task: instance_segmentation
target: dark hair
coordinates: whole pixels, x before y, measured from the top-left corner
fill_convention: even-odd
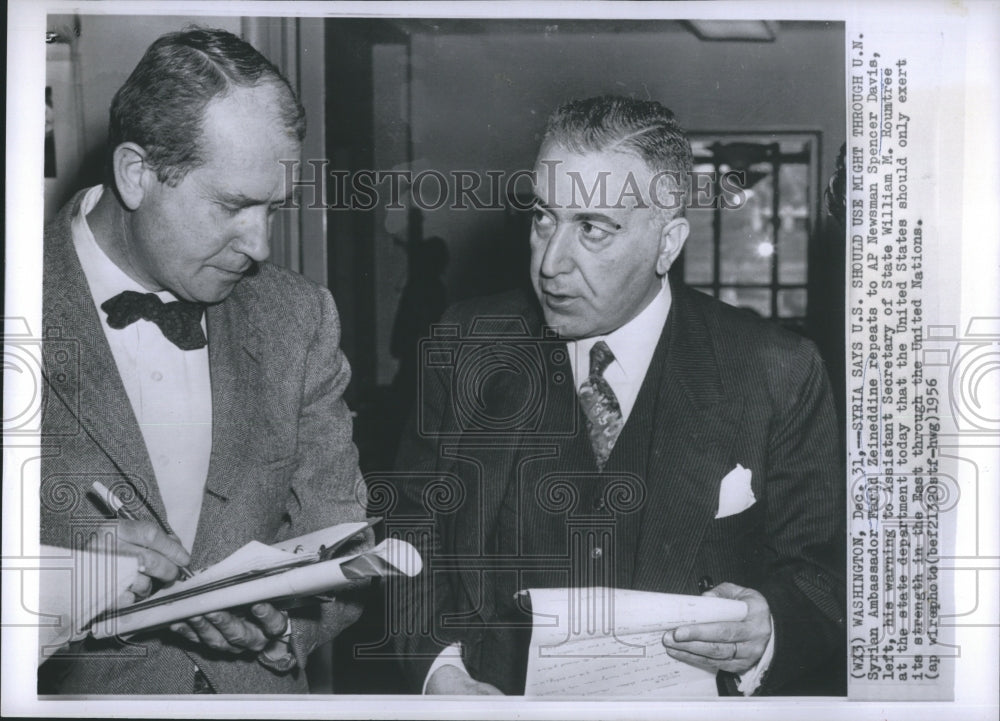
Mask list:
[[[629,151],[637,155],[656,173],[664,171],[679,179],[682,188],[686,190],[692,167],[692,152],[690,143],[671,110],[654,101],[645,101],[619,96],[601,96],[568,102],[557,109],[548,119],[542,145],[555,144],[574,152],[604,151],[614,149]],[[683,213],[683,204],[678,212]]]
[[[281,95],[279,115],[286,128],[301,141],[305,134],[305,113],[288,82],[276,67],[248,43],[224,30],[192,27],[161,36],[147,50],[123,86],[118,90],[111,104],[108,145],[109,164],[116,147],[124,142],[134,142],[145,149],[148,160],[161,182],[176,186],[189,171],[203,162],[201,140],[204,111],[210,101],[239,87],[249,88],[273,84]]]

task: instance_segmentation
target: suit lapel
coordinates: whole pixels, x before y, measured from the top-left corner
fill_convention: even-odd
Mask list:
[[[636,551],[634,588],[678,592],[696,592],[685,585],[702,538],[717,508],[720,481],[732,467],[731,446],[736,437],[743,408],[739,396],[727,393],[720,375],[720,364],[713,346],[709,321],[688,295],[691,291],[672,284],[673,302],[664,336],[654,358],[663,363],[646,478],[649,494]]]
[[[47,376],[53,374],[47,385],[49,389],[75,417],[82,429],[132,486],[161,522],[166,522],[166,514],[143,438],[102,327],[100,319],[72,242],[71,222],[86,191],[81,191],[60,214],[46,235],[44,251],[43,312],[46,338],[65,341],[76,346],[78,373],[58,373],[65,363],[59,356],[66,346],[55,343],[45,343],[43,352]],[[90,491],[85,466],[77,480],[84,494]]]
[[[526,383],[524,379],[509,376],[509,386],[503,396],[515,405],[502,410],[504,416],[512,415],[519,409],[540,401],[539,417],[524,425],[523,431],[512,438],[500,475],[501,482],[484,489],[486,508],[493,514],[487,517],[488,529],[494,529],[497,512],[513,482],[520,486],[536,483],[550,473],[559,471],[566,463],[560,456],[567,450],[567,438],[572,438],[578,432],[581,415],[579,411],[572,370],[566,350],[566,343],[552,331],[543,327],[543,318],[532,297],[526,297],[523,313],[531,338],[540,340],[525,345],[525,349],[537,350],[539,365],[534,368],[543,375],[534,383]]]
[[[212,402],[212,449],[199,523],[192,552],[192,564],[198,565],[214,554],[211,529],[233,520],[227,517],[227,502],[237,489],[242,467],[262,457],[261,449],[254,444],[266,443],[267,439],[258,427],[261,422],[259,409],[261,333],[248,314],[254,299],[243,298],[253,291],[241,284],[225,302],[207,308],[207,316]]]

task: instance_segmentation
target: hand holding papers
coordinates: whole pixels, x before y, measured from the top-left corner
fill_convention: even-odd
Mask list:
[[[376,521],[340,525],[271,546],[252,541],[219,563],[136,604],[109,613],[96,619],[91,632],[97,639],[113,635],[125,635],[218,610],[232,608],[267,600],[289,602],[349,587],[359,580],[402,573],[410,576],[418,574],[423,564],[417,551],[407,543],[390,539],[367,551],[339,558],[332,558],[333,552]]]
[[[708,597],[737,600],[745,603],[748,609],[745,617],[735,622],[715,622],[686,625],[663,635],[663,641],[668,653],[676,659],[712,672],[725,671],[740,675],[739,690],[743,693],[749,693],[756,689],[773,653],[771,613],[766,598],[756,590],[725,582],[708,590],[704,595]]]
[[[702,596],[691,596],[602,588],[556,588],[521,591],[529,599],[534,621],[528,661],[525,696],[558,696],[691,697],[717,695],[715,674],[676,660],[668,656],[661,640],[665,631],[687,624],[741,620],[747,613],[747,605],[742,601]]]

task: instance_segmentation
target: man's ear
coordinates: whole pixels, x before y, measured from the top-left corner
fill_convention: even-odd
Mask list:
[[[660,232],[659,243],[659,253],[657,257],[656,270],[658,275],[666,275],[672,265],[682,250],[688,236],[690,228],[687,219],[683,217],[674,217],[663,225]]]
[[[115,148],[112,159],[112,166],[116,187],[121,200],[128,210],[135,211],[141,204],[147,191],[149,183],[155,177],[155,173],[148,167],[146,151],[140,146],[131,142],[125,142]]]

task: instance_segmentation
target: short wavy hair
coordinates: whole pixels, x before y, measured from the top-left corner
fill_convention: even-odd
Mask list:
[[[633,153],[643,160],[654,173],[665,172],[679,179],[682,188],[687,188],[693,165],[691,145],[673,112],[656,101],[646,101],[620,96],[607,95],[571,101],[561,106],[549,117],[545,130],[542,145],[557,145],[576,153],[621,150]],[[684,213],[685,193],[681,197],[681,206],[677,211],[678,216]]]
[[[142,147],[160,182],[175,186],[190,171],[204,162],[201,139],[205,110],[210,101],[240,88],[251,88],[271,84],[279,90],[279,116],[286,129],[301,142],[305,135],[305,113],[287,80],[275,66],[249,44],[226,30],[191,27],[159,37],[147,50],[125,83],[117,92],[111,104],[107,156],[109,171],[113,152],[123,142],[134,142]]]

